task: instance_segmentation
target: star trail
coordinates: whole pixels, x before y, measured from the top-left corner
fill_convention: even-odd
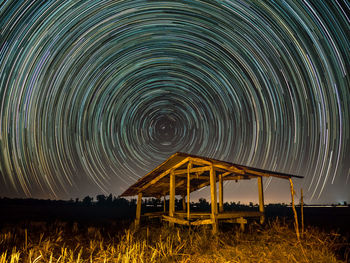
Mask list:
[[[303,180],[296,182],[298,188],[302,187],[308,202],[338,202],[350,199],[350,16],[350,4],[347,0],[324,1],[214,1],[210,0],[172,1],[13,1],[0,2],[0,196],[13,196],[55,198],[67,198],[102,193],[119,194],[138,179],[177,151],[185,152],[265,169],[304,176]],[[279,179],[266,179],[265,190],[272,192],[271,202],[279,199]],[[228,182],[226,195],[231,198],[244,188],[240,183]]]

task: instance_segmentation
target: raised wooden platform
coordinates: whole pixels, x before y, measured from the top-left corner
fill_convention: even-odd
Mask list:
[[[256,211],[230,211],[228,212],[221,212],[216,215],[217,219],[228,219],[242,217],[259,217],[263,215],[264,215],[264,213]],[[211,218],[211,213],[209,212],[191,212],[190,215],[190,219],[202,219]],[[178,217],[183,218],[187,218],[187,214],[186,212],[178,211],[180,212],[175,212],[175,216]]]
[[[209,212],[191,212],[189,220],[187,217],[187,212],[179,211],[174,213],[174,216],[169,216],[168,213],[159,212],[146,213],[142,216],[150,218],[160,218],[165,221],[173,223],[191,226],[199,225],[212,224],[216,221],[231,223],[236,223],[241,224],[241,227],[244,228],[244,224],[246,224],[248,218],[259,218],[265,214],[257,211],[238,211],[222,212],[217,214],[215,218],[212,218],[212,214]]]

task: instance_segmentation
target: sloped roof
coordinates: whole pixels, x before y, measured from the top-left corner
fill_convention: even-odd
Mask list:
[[[144,197],[160,197],[169,194],[170,170],[175,170],[175,177],[176,195],[186,195],[187,187],[187,165],[190,160],[192,164],[191,181],[191,186],[190,191],[192,192],[210,184],[209,169],[212,164],[217,174],[222,174],[223,180],[235,180],[255,178],[259,176],[270,177],[270,176],[284,179],[288,179],[292,177],[302,178],[304,177],[299,176],[276,172],[255,168],[214,159],[185,153],[177,152],[171,156],[157,167],[141,178],[119,196],[134,196],[141,192],[142,192]]]

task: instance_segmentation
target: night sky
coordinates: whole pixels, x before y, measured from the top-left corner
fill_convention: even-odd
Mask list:
[[[0,4],[0,196],[65,199],[111,193],[116,196],[137,180],[177,151],[186,152],[259,168],[305,176],[294,180],[298,195],[303,187],[306,203],[335,203],[350,200],[350,5],[348,0],[228,1],[198,0],[182,1],[27,1],[5,1]],[[243,183],[225,182],[225,201],[258,201],[257,184],[255,180]],[[280,179],[264,179],[265,197],[267,202],[290,202],[289,183]],[[194,195],[209,198],[209,191],[204,190]]]

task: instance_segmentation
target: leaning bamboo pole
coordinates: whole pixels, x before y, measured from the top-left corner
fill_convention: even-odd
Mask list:
[[[303,196],[303,190],[301,187],[301,226],[302,224],[301,229],[301,234],[302,238],[304,234],[304,213],[303,209],[304,205]]]
[[[295,222],[294,223],[296,233],[298,241],[300,241],[299,227],[298,222],[297,213],[295,208],[294,199],[294,190],[293,183],[291,178],[289,178],[290,185],[291,191],[292,207],[294,215]]]
[[[262,214],[260,217],[260,224],[263,224],[265,221],[265,217],[264,200],[263,184],[263,180],[261,176],[257,178],[258,182],[258,186],[259,200],[259,212],[263,213]]]
[[[190,221],[190,171],[192,168],[192,163],[190,160],[187,167],[187,220]]]
[[[169,201],[169,215],[170,217],[174,217],[175,207],[175,175],[174,170],[171,170],[170,174],[170,178]],[[174,226],[174,223],[172,222],[170,222],[170,226]]]

